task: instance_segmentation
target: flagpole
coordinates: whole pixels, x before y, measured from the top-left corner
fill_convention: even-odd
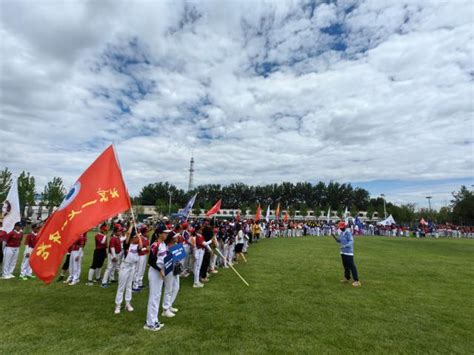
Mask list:
[[[228,264],[231,268],[242,281],[248,286],[250,286],[247,282],[237,271],[233,266],[231,262],[225,257],[223,255],[217,247],[216,249],[215,249],[222,258],[226,260]]]

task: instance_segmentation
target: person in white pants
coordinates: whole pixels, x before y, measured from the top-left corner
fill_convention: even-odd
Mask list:
[[[194,281],[193,288],[202,288],[204,285],[200,281],[200,271],[204,255],[205,241],[204,237],[200,234],[202,229],[201,226],[196,226],[195,231],[195,244],[193,248],[194,250],[194,256],[195,260],[193,274],[194,272]]]
[[[69,272],[69,276],[66,282],[71,286],[77,285],[80,281],[81,268],[82,262],[83,253],[83,249],[86,243],[87,237],[87,233],[83,233],[74,243],[71,248],[70,259]]]
[[[3,265],[3,272],[2,279],[10,279],[15,277],[13,274],[17,261],[19,253],[20,244],[23,237],[22,226],[20,222],[14,224],[14,229],[7,234],[5,238],[4,256]]]
[[[132,223],[126,235],[126,239],[124,243],[124,251],[126,254],[124,259],[121,264],[119,272],[119,281],[115,301],[115,313],[119,315],[125,292],[125,309],[131,313],[134,309],[131,304],[132,296],[132,285],[136,267],[139,259],[138,252],[143,247],[141,234],[136,234],[132,235],[132,229],[133,225]]]
[[[140,232],[142,236],[142,247],[138,254],[139,258],[137,265],[133,283],[132,286],[132,290],[136,292],[141,290],[143,287],[143,280],[146,269],[147,262],[147,258],[149,247],[149,240],[146,236],[148,229],[145,227],[140,228]]]
[[[164,259],[167,253],[167,248],[164,241],[168,232],[170,231],[166,230],[159,233],[158,238],[150,247],[150,253],[148,261],[149,267],[148,275],[149,285],[149,294],[146,321],[144,327],[145,330],[158,331],[164,326],[164,323],[160,323],[158,317],[159,306],[160,302],[163,285],[163,281],[165,277],[164,270]]]
[[[165,277],[164,282],[165,286],[164,291],[163,303],[162,307],[163,309],[162,316],[170,318],[174,317],[176,312],[178,312],[178,309],[173,307],[173,304],[176,298],[179,291],[180,285],[180,278],[179,274],[175,274],[173,266],[173,271],[169,272]],[[168,249],[176,245],[178,238],[179,234],[172,232],[168,234],[165,243]]]
[[[119,270],[122,258],[122,246],[121,237],[123,230],[120,225],[116,225],[113,230],[113,234],[110,239],[108,249],[108,262],[107,267],[102,280],[102,287],[104,288],[108,287],[109,280],[111,280],[114,275],[115,271]]]
[[[27,280],[30,278],[35,278],[32,273],[32,270],[29,262],[31,253],[34,248],[36,244],[37,238],[37,234],[40,229],[41,225],[36,223],[32,228],[32,232],[27,236],[25,242],[25,246],[23,260],[21,265],[21,269],[20,278],[23,280]]]

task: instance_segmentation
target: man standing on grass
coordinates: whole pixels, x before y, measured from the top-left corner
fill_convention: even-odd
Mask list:
[[[339,243],[341,244],[340,248],[341,252],[340,252],[344,269],[344,279],[340,282],[346,283],[350,282],[351,274],[354,281],[351,285],[355,287],[360,287],[362,283],[360,283],[356,266],[354,262],[354,240],[352,234],[349,229],[346,228],[345,222],[341,221],[338,226],[341,231],[339,238],[332,234],[333,238]]]

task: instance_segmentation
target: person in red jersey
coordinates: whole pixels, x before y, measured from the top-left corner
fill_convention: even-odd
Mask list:
[[[95,236],[95,248],[93,256],[93,261],[88,274],[88,281],[85,285],[91,286],[95,282],[100,282],[101,271],[102,267],[103,267],[104,261],[107,255],[107,236],[106,234],[108,230],[108,226],[106,224],[102,224],[100,228],[100,232]],[[93,278],[95,273],[95,279]]]
[[[3,250],[4,248],[5,238],[7,234],[7,232],[2,229],[3,227],[3,221],[4,220],[0,219],[0,264],[3,264],[4,255]]]
[[[18,222],[14,224],[14,229],[5,236],[4,261],[3,266],[3,270],[2,279],[9,279],[14,278],[13,273],[18,259],[19,251],[20,246],[23,235],[22,228],[22,223]]]
[[[132,296],[132,285],[136,269],[139,259],[138,253],[143,247],[141,234],[134,228],[132,231],[133,223],[130,223],[129,229],[126,233],[126,238],[124,242],[124,258],[121,264],[119,272],[119,281],[115,301],[115,313],[119,315],[125,292],[125,309],[130,312],[135,311],[131,304]]]
[[[139,260],[137,265],[133,283],[132,291],[136,292],[140,291],[143,287],[143,280],[146,269],[148,252],[150,243],[148,237],[147,238],[148,228],[145,226],[141,226],[139,230],[142,236],[142,243],[143,245],[141,249],[138,253],[139,257]]]
[[[121,238],[123,233],[123,229],[120,224],[116,224],[113,228],[113,233],[111,237],[109,242],[108,253],[108,261],[107,268],[104,274],[102,281],[102,287],[104,288],[108,287],[108,284],[111,279],[111,277],[115,272],[119,270],[120,265],[122,258],[123,251],[122,250],[122,243]]]
[[[32,232],[26,236],[25,242],[25,246],[23,259],[21,267],[20,279],[24,280],[28,280],[28,278],[35,278],[32,273],[32,270],[29,263],[29,258],[35,246],[37,241],[38,233],[41,227],[40,223],[32,225]]]
[[[83,250],[87,240],[87,233],[82,233],[76,241],[71,248],[70,259],[69,272],[68,285],[73,286],[80,282],[81,266],[82,259],[83,255]]]

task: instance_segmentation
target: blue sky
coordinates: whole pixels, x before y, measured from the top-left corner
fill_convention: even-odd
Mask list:
[[[0,2],[1,64],[0,71],[0,167],[7,166],[15,172],[27,170],[37,177],[39,189],[55,176],[61,176],[69,186],[110,142],[116,145],[130,192],[135,194],[147,183],[167,180],[185,189],[190,156],[196,157],[196,184],[241,182],[259,184],[287,181],[341,181],[365,187],[375,196],[383,192],[391,202],[426,204],[425,195],[433,195],[433,207],[442,206],[462,184],[472,186],[474,161],[473,114],[473,6],[469,0],[441,1],[392,0],[288,1],[93,1],[67,2],[22,0]]]

